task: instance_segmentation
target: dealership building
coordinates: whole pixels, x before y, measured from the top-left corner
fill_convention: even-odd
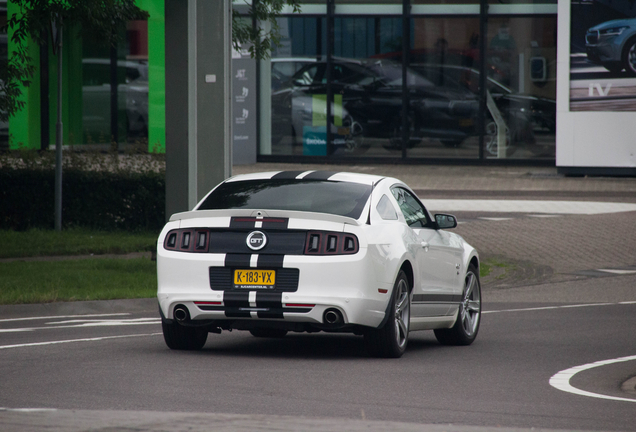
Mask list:
[[[268,60],[252,60],[247,49],[231,50],[212,50],[210,56],[229,63],[225,80],[229,94],[209,110],[211,118],[225,115],[231,131],[229,137],[231,163],[292,162],[539,165],[556,167],[564,174],[636,175],[636,18],[636,3],[626,0],[541,1],[505,0],[311,0],[301,2],[300,14],[286,8],[277,20],[280,37]],[[178,2],[191,7],[183,19],[205,23],[207,7],[202,0],[137,0],[137,4],[151,15],[147,21],[129,22],[124,43],[111,49],[76,34],[76,29],[65,28],[62,72],[64,144],[80,148],[134,147],[161,153],[188,137],[165,130],[168,120],[176,112],[170,98],[176,81],[188,79],[170,72],[171,52],[181,42],[170,33],[171,20],[181,19],[170,12]],[[57,58],[49,41],[48,47],[30,43],[29,50],[37,71],[30,86],[23,89],[25,107],[3,126],[3,146],[47,149],[54,145],[57,110]],[[197,89],[217,84],[218,74],[202,73],[202,85],[187,88],[184,97],[196,97]],[[0,3],[0,22],[20,11],[10,0]],[[3,39],[5,56],[12,52],[11,29]],[[243,1],[234,1],[234,8],[243,15],[247,11]],[[206,123],[205,112],[199,111],[196,123]],[[199,57],[207,45],[199,41]]]

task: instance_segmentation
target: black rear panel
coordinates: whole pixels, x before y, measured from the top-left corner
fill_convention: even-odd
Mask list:
[[[305,247],[306,231],[275,231],[259,229],[265,233],[267,237],[267,243],[265,247],[257,252],[253,251],[248,247],[246,242],[247,236],[254,228],[250,230],[234,231],[235,230],[210,231],[209,253],[239,253],[250,254],[254,253],[265,254],[298,255],[303,255]]]

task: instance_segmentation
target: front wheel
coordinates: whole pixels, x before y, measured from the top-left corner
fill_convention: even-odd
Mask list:
[[[448,329],[436,329],[434,332],[437,339],[442,345],[469,345],[473,343],[477,335],[480,326],[481,306],[481,293],[478,270],[473,264],[470,264],[465,279],[464,289],[456,321],[452,328]]]
[[[623,65],[628,75],[632,76],[636,76],[636,36],[627,42],[624,49],[623,56]]]
[[[408,280],[404,271],[400,271],[394,285],[391,303],[389,307],[389,316],[383,327],[369,331],[364,335],[365,343],[369,352],[374,356],[378,357],[393,358],[399,358],[404,354],[408,342],[408,338],[410,321],[410,288]]]

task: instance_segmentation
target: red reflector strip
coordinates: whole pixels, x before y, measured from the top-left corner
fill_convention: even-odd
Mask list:
[[[194,303],[197,305],[222,305],[222,302],[218,302],[200,301],[195,301]]]
[[[386,289],[378,289],[378,292],[384,294],[388,293],[388,290]]]
[[[293,303],[289,303],[284,305],[287,307],[308,307],[312,308],[315,307],[315,304],[301,304]]]

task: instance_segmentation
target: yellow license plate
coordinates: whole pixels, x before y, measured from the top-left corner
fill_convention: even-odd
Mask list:
[[[248,270],[238,269],[234,271],[234,287],[237,288],[262,289],[273,289],[275,285],[275,270]]]

